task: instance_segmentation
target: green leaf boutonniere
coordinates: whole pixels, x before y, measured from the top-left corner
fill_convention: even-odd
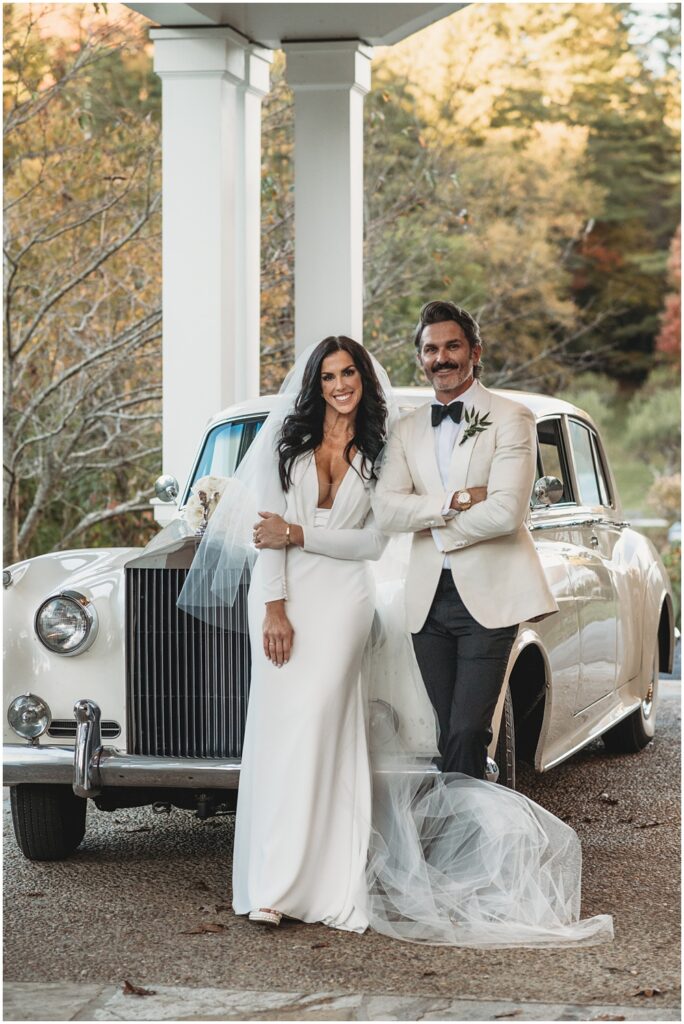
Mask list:
[[[459,445],[464,444],[466,440],[485,430],[490,426],[492,421],[489,418],[489,412],[481,415],[474,410],[465,409],[464,413],[465,429],[463,430]]]

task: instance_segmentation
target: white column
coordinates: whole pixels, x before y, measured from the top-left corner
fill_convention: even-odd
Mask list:
[[[162,80],[163,278],[163,469],[185,483],[205,422],[221,408],[259,393],[260,247],[261,99],[269,87],[270,52],[254,46],[230,28],[158,28],[149,33],[155,44],[155,70]]]
[[[329,334],[346,334],[362,342],[363,318],[363,99],[370,87],[372,49],[357,41],[286,44],[287,80],[295,94],[295,340],[297,353]]]

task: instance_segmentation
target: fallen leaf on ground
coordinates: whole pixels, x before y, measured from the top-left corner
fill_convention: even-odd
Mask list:
[[[609,793],[605,792],[600,795],[601,801],[610,805],[616,805],[619,803],[619,799],[610,795]]]
[[[611,972],[616,973],[627,973],[631,975],[635,975],[638,973],[637,969],[624,967],[605,965],[600,965],[605,969]]]
[[[660,989],[654,986],[646,986],[630,994],[633,997],[653,997],[662,994]]]
[[[519,1008],[514,1010],[494,1015],[496,1019],[503,1019],[512,1018],[518,1016],[522,1013],[522,1010]]]
[[[28,892],[20,894],[21,895],[28,898],[32,898],[45,896],[44,892],[37,891],[33,892]]]
[[[231,904],[216,904],[216,912],[218,913],[231,911],[232,908]]]
[[[435,970],[429,969],[422,972],[422,976],[427,977],[431,976],[435,976],[437,973]]]
[[[665,823],[662,821],[653,820],[653,821],[642,823],[637,823],[635,827],[642,829],[660,826]]]
[[[591,823],[593,820],[593,818],[589,816],[584,816],[581,820],[585,823]]]
[[[201,891],[208,892],[212,891],[206,883],[202,881],[195,882],[195,888]]]
[[[623,823],[632,823],[634,819],[633,820],[633,815],[629,815],[629,816],[624,818],[620,818],[619,821]]]
[[[141,826],[130,829],[128,829],[125,831],[129,834],[145,832],[148,832],[152,830],[150,826]]]
[[[226,926],[218,922],[200,922],[194,929],[180,933],[182,934],[189,935],[208,933],[219,933],[225,930]]]
[[[325,948],[329,947],[330,944],[327,942],[316,942],[318,943],[313,943],[311,946],[312,949]]]
[[[627,1018],[623,1015],[601,1014],[594,1017],[590,1018],[591,1021],[623,1021]]]
[[[125,980],[122,986],[123,995],[148,996],[156,995],[156,991],[137,986],[133,984],[129,981]]]

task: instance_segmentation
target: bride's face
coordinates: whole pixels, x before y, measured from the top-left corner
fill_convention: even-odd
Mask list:
[[[331,354],[323,360],[321,368],[321,388],[323,397],[328,406],[337,414],[349,415],[355,411],[362,397],[363,387],[361,375],[352,358],[347,352],[341,350]]]

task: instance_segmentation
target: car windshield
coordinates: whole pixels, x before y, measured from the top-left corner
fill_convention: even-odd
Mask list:
[[[231,477],[257,434],[265,419],[265,416],[255,417],[244,420],[238,420],[218,424],[208,433],[183,503],[187,501],[191,487],[195,481],[205,476]]]

